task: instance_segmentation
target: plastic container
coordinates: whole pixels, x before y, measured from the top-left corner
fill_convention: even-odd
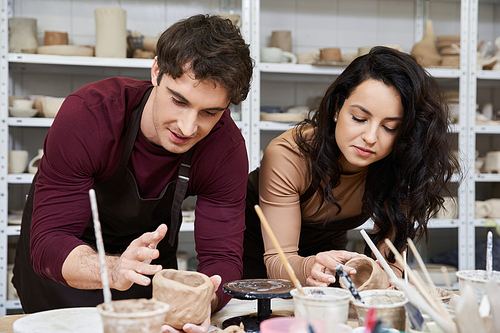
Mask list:
[[[480,304],[482,298],[486,293],[486,285],[489,280],[486,276],[486,270],[463,270],[455,273],[459,279],[459,289],[462,293],[466,284],[471,284],[477,303]],[[500,287],[500,271],[492,271],[491,279],[496,280],[499,287]]]
[[[404,293],[404,292],[396,290],[366,290],[359,293],[365,303],[361,303],[360,301],[353,299],[352,303],[356,311],[358,318],[358,324],[363,327],[365,323],[365,318],[370,308],[375,308],[376,312],[376,317],[382,321],[386,326],[394,328],[400,331],[404,331],[406,323],[406,312],[404,306],[408,301]]]
[[[102,318],[103,329],[103,333],[160,333],[162,325],[164,324],[166,314],[169,309],[169,305],[154,299],[128,299],[126,300],[120,300],[111,302],[115,311],[109,311],[104,309],[104,304],[98,304],[97,309]]]
[[[319,320],[291,317],[277,317],[265,320],[260,324],[260,333],[311,333],[309,325],[311,325],[315,333],[324,333],[324,323]]]
[[[294,311],[295,317],[305,317],[318,319],[327,321],[327,325],[331,325],[334,323],[347,323],[349,308],[349,302],[352,296],[350,292],[341,288],[319,287],[303,287],[306,296],[301,296],[297,289],[294,289],[290,292],[294,300]]]

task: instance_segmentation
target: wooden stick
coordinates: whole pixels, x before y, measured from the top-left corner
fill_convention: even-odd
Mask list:
[[[295,274],[284,253],[282,249],[264,215],[259,205],[255,205],[254,208],[256,212],[259,217],[261,222],[272,241],[277,250],[280,257],[293,283],[299,292],[302,296],[306,296],[305,292],[303,291],[302,287]]]
[[[95,193],[95,189],[90,189],[89,194],[93,219],[96,242],[100,264],[101,276],[101,280],[103,288],[104,304],[104,309],[110,311],[114,311],[112,303],[112,298],[110,290],[107,269],[105,258],[105,251],[102,237],[100,219],[99,219],[97,202]]]
[[[386,238],[385,242],[389,248],[394,254],[396,259],[400,265],[405,265],[406,270],[409,276],[411,282],[415,285],[416,289],[420,292],[426,301],[437,311],[443,316],[447,316],[446,310],[438,304],[436,299],[432,298],[425,286],[419,275],[414,272],[408,265],[404,263],[404,261],[402,257],[393,244],[390,240]]]
[[[385,271],[389,275],[390,279],[398,279],[394,272],[387,263],[385,259],[379,251],[364,229],[361,229],[360,232],[363,237],[370,248],[375,255],[377,259],[380,263]]]
[[[412,251],[419,265],[422,270],[425,277],[429,286],[431,295],[437,300],[439,299],[436,288],[428,271],[424,262],[411,238],[407,238],[407,240],[408,244]],[[438,302],[442,305],[440,301]],[[445,311],[444,308],[443,306],[443,310]]]

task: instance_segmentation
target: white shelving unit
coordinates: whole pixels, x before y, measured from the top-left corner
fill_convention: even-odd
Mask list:
[[[116,2],[112,1],[89,4],[83,0],[69,0],[58,3],[61,7],[57,15],[67,15],[66,20],[55,20],[49,18],[55,13],[45,8],[52,7],[41,2],[26,0],[1,0],[0,17],[0,66],[1,70],[0,79],[0,315],[5,315],[8,310],[19,310],[21,306],[18,300],[7,300],[7,266],[13,254],[9,246],[9,240],[16,242],[16,238],[20,232],[20,225],[8,225],[7,220],[8,211],[12,206],[12,202],[22,200],[13,196],[24,195],[32,181],[34,174],[7,174],[7,155],[9,149],[28,149],[32,158],[41,146],[45,135],[53,120],[49,118],[20,118],[8,117],[8,95],[30,95],[37,94],[64,97],[87,83],[113,76],[125,76],[148,80],[153,59],[127,59],[11,53],[8,52],[8,18],[13,17],[35,17],[38,21],[38,40],[42,42],[44,30],[68,30],[70,37],[70,44],[82,45],[93,44],[93,9],[104,6],[120,6],[127,11],[127,28],[136,29],[147,35],[156,35],[179,19],[200,13],[221,13],[220,0],[200,1],[188,5],[169,0],[157,1],[141,1],[142,17],[135,7],[136,1]],[[235,0],[235,6],[243,20],[241,30],[248,43],[251,44],[250,27],[251,17],[249,0]],[[246,100],[241,105],[242,120],[236,122],[242,132],[246,142],[250,142],[250,134],[249,115],[250,101]],[[181,232],[194,232],[194,223],[182,223]],[[51,91],[49,85],[56,86]]]

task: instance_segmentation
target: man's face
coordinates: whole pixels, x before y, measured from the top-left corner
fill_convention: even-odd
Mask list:
[[[154,144],[158,145],[173,153],[180,154],[184,153],[209,134],[213,127],[218,122],[229,103],[229,99],[226,89],[213,82],[202,82],[194,79],[192,73],[186,71],[183,76],[174,80],[168,75],[164,74],[159,85],[157,83],[158,68],[155,60],[152,70],[152,81],[154,88],[144,111],[141,127],[147,139]]]

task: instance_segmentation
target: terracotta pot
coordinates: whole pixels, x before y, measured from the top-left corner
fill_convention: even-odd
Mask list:
[[[68,43],[68,33],[66,32],[52,31],[45,31],[44,38],[44,45],[67,45]]]
[[[213,292],[213,284],[209,277],[201,273],[189,271],[180,271],[173,269],[165,269],[155,274],[153,281],[153,298],[170,305],[170,309],[167,313],[165,319],[166,324],[180,330],[187,323],[199,325],[207,318],[209,306]]]
[[[292,44],[291,31],[287,30],[284,30],[280,31],[272,31],[271,39],[270,43],[270,47],[276,47],[281,49],[286,52],[292,52]]]
[[[356,269],[357,273],[353,275],[350,275],[351,280],[359,291],[377,289],[386,289],[390,287],[390,283],[389,278],[385,271],[380,267],[376,261],[371,258],[367,257],[357,257],[359,258],[354,258],[348,261],[345,266],[351,267]],[[343,289],[348,289],[344,284],[342,280],[340,280],[340,284]]]

